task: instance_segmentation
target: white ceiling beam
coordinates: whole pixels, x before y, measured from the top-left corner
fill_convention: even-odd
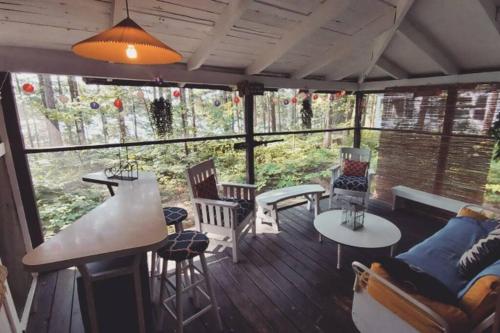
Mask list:
[[[477,3],[481,8],[483,12],[487,17],[490,21],[498,33],[500,34],[500,23],[497,18],[498,18],[498,7],[493,0],[480,0],[478,1],[474,1],[474,3]]]
[[[406,78],[408,77],[408,73],[406,71],[396,64],[388,59],[382,56],[383,57],[380,57],[376,65],[376,67],[395,79],[401,79]]]
[[[303,39],[319,29],[319,28],[340,15],[348,8],[350,0],[327,0],[323,3],[318,5],[311,14],[298,24],[292,29],[285,33],[279,41],[259,58],[246,68],[246,73],[249,75],[257,74],[261,72],[276,61]]]
[[[111,25],[114,26],[125,18],[126,5],[125,0],[112,0],[111,20],[112,20]]]
[[[387,31],[375,39],[371,59],[367,67],[360,76],[357,82],[361,84],[374,68],[379,59],[385,51],[395,34],[400,25],[403,21],[410,9],[414,2],[414,0],[399,0],[397,5],[396,10],[395,20],[393,26]]]
[[[230,1],[215,23],[211,33],[211,37],[204,39],[201,44],[190,58],[187,65],[188,70],[195,70],[201,67],[206,60],[210,56],[210,52],[214,50],[247,9],[254,0],[233,0],[235,1]]]
[[[134,65],[112,64],[80,57],[68,51],[5,46],[0,46],[0,71],[35,73],[42,73],[58,75],[66,75],[87,76],[103,78],[114,78],[151,81],[156,77],[161,77],[170,82],[183,83],[191,83],[213,85],[225,85],[234,86],[239,82],[246,80],[261,83],[270,88],[302,89],[306,87],[315,90],[340,90],[355,91],[358,87],[357,83],[343,82],[336,82],[321,80],[298,80],[286,78],[267,76],[250,76],[242,74],[200,69],[195,71],[188,71],[185,64],[178,64],[163,66]]]
[[[485,72],[477,73],[436,76],[420,78],[415,78],[396,80],[372,81],[363,83],[359,86],[359,90],[364,91],[379,91],[387,88],[398,87],[421,86],[433,85],[456,84],[483,83],[500,83],[500,71],[496,71],[494,72]]]
[[[421,31],[406,19],[400,26],[398,30],[399,35],[405,38],[429,57],[440,69],[443,73],[449,75],[456,74],[460,71],[457,66],[451,58],[446,53],[438,43]]]

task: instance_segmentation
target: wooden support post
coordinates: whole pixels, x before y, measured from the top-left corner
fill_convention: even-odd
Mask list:
[[[254,106],[254,95],[245,95],[244,102],[244,110],[245,132],[246,158],[246,180],[248,184],[255,184],[254,156],[254,124],[253,120]]]
[[[361,143],[361,123],[363,108],[364,93],[360,91],[359,91],[355,93],[355,105],[354,126],[354,130],[353,147],[355,148],[359,148]]]
[[[437,164],[435,177],[433,189],[433,193],[437,194],[441,194],[443,182],[445,177],[449,148],[451,141],[451,136],[453,133],[453,121],[455,116],[455,112],[458,92],[456,87],[450,87],[447,93],[447,97],[442,132],[437,159]]]
[[[1,106],[7,131],[7,135],[10,143],[10,149],[13,160],[22,201],[25,213],[28,228],[33,248],[40,245],[44,240],[35,198],[33,186],[27,159],[24,149],[24,145],[18,115],[10,73],[4,72],[0,72],[0,86],[3,81],[0,93],[0,98]]]

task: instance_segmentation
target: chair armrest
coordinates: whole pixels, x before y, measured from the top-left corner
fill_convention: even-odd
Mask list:
[[[341,165],[339,164],[333,166],[329,169],[332,171],[336,171],[334,170],[340,169]]]
[[[366,283],[367,285],[370,278],[374,279],[385,287],[389,289],[407,302],[413,307],[414,307],[429,317],[437,324],[442,327],[444,332],[449,332],[449,324],[437,313],[429,307],[413,297],[383,277],[379,275],[361,263],[355,261],[351,264],[356,275],[354,289],[354,293],[359,292],[359,288],[362,288],[360,284]],[[387,311],[391,311],[388,307]],[[360,281],[364,279],[364,282]]]
[[[214,206],[225,207],[232,209],[238,208],[238,204],[239,203],[220,200],[216,200],[201,198],[194,198],[193,201],[196,204],[201,204]]]
[[[257,187],[257,185],[250,184],[246,184],[234,183],[224,182],[226,183],[219,183],[218,185],[222,187],[236,187],[252,189],[256,189]]]

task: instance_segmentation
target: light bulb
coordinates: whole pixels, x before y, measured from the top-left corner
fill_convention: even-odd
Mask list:
[[[129,44],[127,47],[126,52],[126,56],[131,59],[136,59],[137,57],[137,52],[136,48],[132,45]]]

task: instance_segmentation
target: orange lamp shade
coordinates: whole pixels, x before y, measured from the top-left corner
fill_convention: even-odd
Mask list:
[[[80,56],[97,60],[106,61],[115,63],[134,64],[168,64],[180,61],[183,57],[179,53],[149,34],[131,19],[127,17],[112,28],[75,44],[72,47],[73,52]]]

